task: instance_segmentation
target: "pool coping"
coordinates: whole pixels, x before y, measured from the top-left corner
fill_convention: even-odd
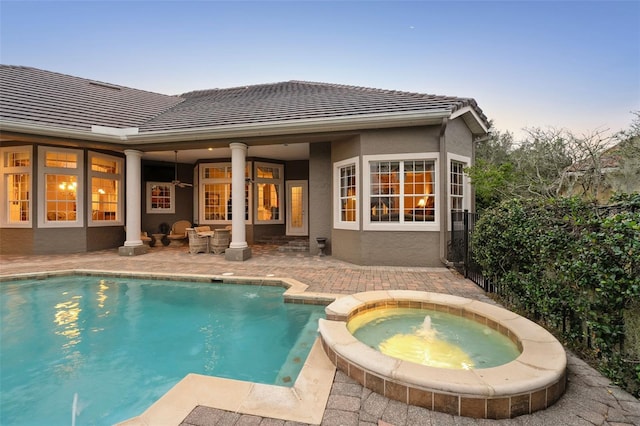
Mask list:
[[[450,414],[478,418],[510,418],[544,409],[556,402],[565,391],[567,362],[564,348],[552,334],[537,324],[515,313],[500,307],[475,300],[444,294],[405,290],[390,290],[358,293],[338,299],[326,307],[327,320],[319,319],[319,328],[324,350],[337,368],[364,386],[391,399]],[[501,366],[483,369],[459,370],[430,367],[387,356],[356,339],[347,329],[347,321],[354,315],[369,310],[389,307],[402,307],[438,310],[478,321],[510,338],[522,352],[515,360]]]
[[[138,416],[116,423],[120,426],[155,425],[178,425],[199,405],[234,412],[303,423],[320,424],[328,401],[336,369],[324,352],[319,337],[317,337],[293,386],[289,387],[263,384],[191,373],[187,375]],[[294,279],[271,277],[263,278],[223,275],[186,274],[135,272],[118,272],[89,269],[69,269],[65,270],[15,274],[0,277],[0,282],[46,278],[73,275],[118,277],[123,278],[166,279],[207,283],[281,286],[285,288],[284,302],[325,306],[345,295],[310,292],[306,292],[307,285]]]

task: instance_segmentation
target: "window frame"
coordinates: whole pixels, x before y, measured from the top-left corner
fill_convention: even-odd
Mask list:
[[[208,161],[198,164],[197,168],[198,182],[197,199],[198,207],[196,215],[198,219],[197,222],[204,225],[208,224],[213,225],[228,225],[232,223],[232,220],[222,219],[224,220],[206,220],[204,217],[205,202],[204,204],[204,189],[206,184],[216,184],[229,185],[229,195],[231,198],[232,170],[232,163],[228,161],[214,162],[216,161]],[[245,161],[245,181],[246,205],[245,207],[246,211],[245,224],[251,224],[253,219],[253,186],[251,184],[253,169],[253,161]],[[208,167],[225,167],[229,173],[229,177],[219,178],[205,178],[205,169]]]
[[[404,176],[405,172],[404,165],[404,161],[432,161],[434,165],[434,170],[433,174],[435,181],[433,185],[434,191],[434,220],[429,222],[404,222],[404,216],[400,214],[400,221],[396,222],[382,222],[372,221],[368,212],[363,214],[363,230],[372,231],[440,231],[440,206],[442,202],[442,198],[440,192],[440,157],[439,153],[431,152],[423,152],[419,153],[392,154],[374,155],[366,155],[362,157],[362,168],[367,171],[362,173],[362,205],[370,204],[371,196],[371,180],[370,163],[382,161],[396,161],[400,163],[400,182],[399,184],[403,191],[399,194],[400,204],[399,208],[401,212],[404,210]]]
[[[33,177],[34,163],[33,146],[27,145],[25,146],[12,146],[0,148],[0,177],[2,184],[0,187],[0,199],[2,203],[2,207],[0,210],[0,223],[3,228],[31,228],[33,225],[33,191],[34,181]],[[15,222],[10,221],[9,204],[9,194],[8,175],[16,175],[14,174],[29,175],[28,198],[28,220]],[[21,167],[11,167],[7,165],[7,155],[10,153],[18,153],[25,152],[29,154],[29,165]]]
[[[38,149],[38,201],[39,207],[37,213],[38,227],[43,228],[72,228],[84,226],[84,220],[85,202],[84,198],[85,188],[84,171],[85,163],[83,150],[51,146],[40,146]],[[76,218],[72,221],[50,221],[46,219],[47,213],[46,184],[46,176],[50,174],[57,175],[63,174],[76,176]],[[51,152],[73,154],[77,155],[77,164],[75,168],[50,167],[46,166],[46,154]]]
[[[115,180],[117,187],[116,220],[112,221],[104,220],[93,220],[93,199],[89,200],[88,209],[92,214],[88,216],[88,227],[105,226],[122,226],[124,223],[124,201],[125,197],[124,192],[124,158],[113,156],[96,152],[88,151],[88,174],[87,179],[89,191],[89,196],[92,197],[93,193],[93,177]],[[111,161],[115,161],[117,165],[117,169],[115,173],[101,172],[92,170],[92,159],[99,158]]]
[[[146,184],[146,214],[175,214],[175,185],[171,182],[167,182],[148,181]],[[169,187],[169,198],[170,204],[169,208],[165,208],[153,207],[153,194],[152,196],[153,186],[157,185]]]
[[[471,158],[469,157],[451,153],[447,153],[447,213],[451,216],[452,206],[452,200],[455,196],[451,193],[452,177],[452,163],[455,162],[463,164],[463,176],[462,188],[463,192],[462,199],[462,211],[471,209],[471,180],[467,173],[464,172],[464,168],[471,166]],[[450,229],[451,224],[449,224]]]
[[[362,196],[361,196],[360,173],[360,157],[353,157],[334,163],[333,174],[333,195],[334,205],[333,226],[335,229],[356,230],[360,230],[360,208]],[[349,221],[342,220],[342,216],[341,175],[341,170],[355,165],[355,221]]]
[[[254,179],[253,180],[254,196],[253,204],[255,211],[253,212],[254,222],[255,225],[264,224],[284,224],[285,209],[284,200],[284,193],[285,189],[284,182],[284,165],[279,163],[259,162],[254,162],[252,167]],[[258,213],[259,204],[258,199],[259,193],[257,185],[262,183],[263,184],[274,184],[279,186],[278,200],[279,212],[279,218],[275,220],[260,220]],[[279,170],[279,178],[258,178],[258,167],[267,167]]]

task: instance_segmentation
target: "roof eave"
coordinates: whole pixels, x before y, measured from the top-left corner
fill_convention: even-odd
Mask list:
[[[135,145],[200,140],[232,139],[282,135],[303,134],[327,132],[427,125],[437,124],[451,115],[450,110],[440,109],[418,111],[357,115],[337,117],[289,120],[231,125],[216,126],[200,128],[139,132],[126,132],[119,129],[110,129],[93,126],[93,131],[56,127],[16,121],[0,121],[0,131],[6,131],[86,140]]]
[[[480,116],[475,110],[474,108],[468,106],[460,109],[451,114],[450,119],[454,119],[460,117],[463,119],[470,130],[474,135],[480,135],[487,134],[489,128],[487,123]]]

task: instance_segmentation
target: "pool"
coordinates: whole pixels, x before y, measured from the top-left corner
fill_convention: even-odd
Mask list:
[[[283,303],[283,288],[272,285],[246,285],[88,276],[64,276],[38,280],[3,282],[0,287],[2,353],[0,360],[2,394],[0,408],[0,417],[8,424],[70,424],[72,407],[77,394],[77,424],[112,424],[140,414],[188,374],[193,373],[285,387],[293,385],[317,335],[317,320],[324,315],[323,306]]]

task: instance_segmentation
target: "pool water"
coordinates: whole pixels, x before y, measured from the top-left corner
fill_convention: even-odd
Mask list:
[[[317,335],[317,320],[324,315],[324,307],[283,303],[283,289],[279,287],[180,282],[81,276],[73,276],[0,284],[0,389],[0,423],[10,425],[72,425],[72,405],[77,394],[75,425],[110,425],[140,414],[186,375],[192,373],[284,386],[293,385]]]
[[[494,367],[508,363],[518,357],[520,353],[515,344],[508,338],[495,330],[477,322],[458,316],[434,310],[406,308],[383,308],[364,312],[349,320],[347,327],[358,340],[387,355],[407,361],[438,368],[461,369],[477,369]]]

